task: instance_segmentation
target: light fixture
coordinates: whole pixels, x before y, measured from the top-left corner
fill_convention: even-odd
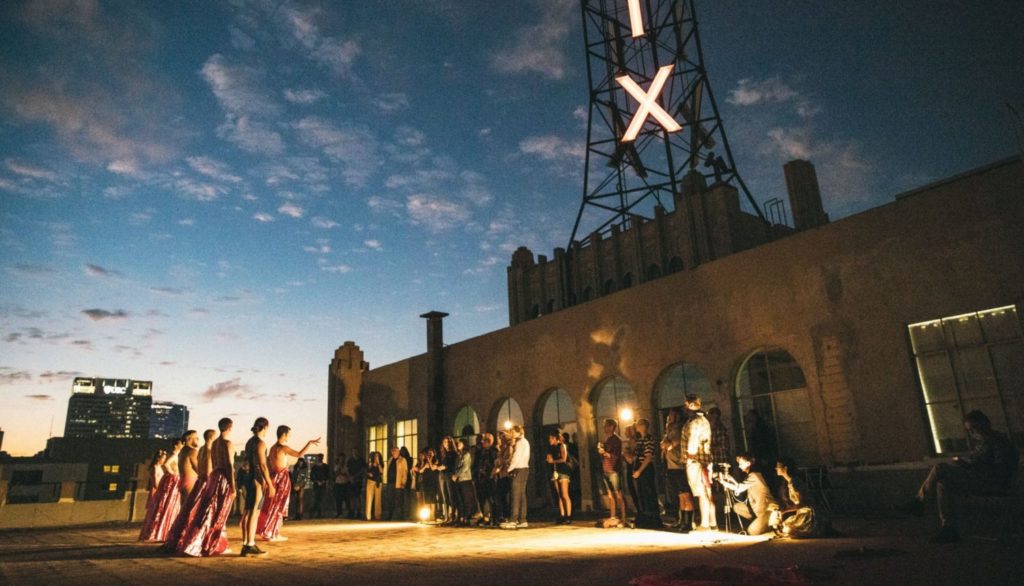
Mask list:
[[[624,423],[628,423],[633,421],[633,417],[634,415],[632,409],[628,407],[620,409],[620,418]]]
[[[431,520],[432,513],[431,508],[427,506],[422,506],[419,510],[418,516],[421,523],[425,523]]]
[[[506,420],[504,423],[504,429],[507,430],[511,430],[513,426],[512,422],[510,420]]]

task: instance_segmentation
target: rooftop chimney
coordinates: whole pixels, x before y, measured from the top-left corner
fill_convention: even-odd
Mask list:
[[[432,311],[419,316],[427,320],[427,344],[428,366],[427,399],[427,435],[428,445],[434,446],[439,445],[444,433],[444,419],[446,407],[444,388],[444,378],[443,355],[444,350],[443,333],[443,319],[450,314],[437,311]]]
[[[827,224],[829,219],[823,208],[821,196],[814,166],[809,161],[801,160],[794,160],[784,165],[784,171],[795,230],[800,231]]]

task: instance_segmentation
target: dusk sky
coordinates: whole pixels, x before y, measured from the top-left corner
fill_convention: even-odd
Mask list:
[[[569,239],[581,195],[588,90],[578,0],[388,0],[320,2],[270,0],[124,2],[54,0],[0,2],[0,420],[6,452],[28,456],[42,449],[49,433],[61,435],[74,376],[153,380],[154,399],[188,404],[194,428],[205,429],[227,414],[245,431],[257,415],[292,426],[295,444],[326,432],[327,365],[336,346],[353,339],[374,368],[425,351],[424,311],[446,310],[445,341],[454,342],[508,326],[505,271],[516,246],[546,255]],[[817,167],[827,210],[834,220],[891,201],[894,194],[1021,152],[1008,103],[1024,114],[1024,4],[1018,0],[954,1],[698,0],[707,68],[739,169],[758,202],[786,195],[781,165],[791,158],[809,158]]]

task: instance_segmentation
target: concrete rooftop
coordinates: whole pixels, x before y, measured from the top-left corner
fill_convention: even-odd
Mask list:
[[[137,525],[0,532],[0,584],[230,584],[234,583],[307,585],[327,583],[364,584],[560,584],[683,584],[688,582],[637,578],[678,573],[697,565],[798,569],[808,581],[793,583],[864,584],[1021,584],[1015,560],[1021,551],[1020,536],[996,538],[965,535],[961,544],[937,545],[927,542],[935,521],[926,519],[864,520],[845,519],[834,523],[843,536],[807,541],[767,540],[716,533],[675,534],[648,530],[598,529],[582,522],[566,528],[540,522],[518,531],[420,526],[410,523],[377,523],[325,520],[286,522],[284,532],[289,541],[262,545],[270,554],[261,558],[242,558],[236,555],[199,559],[158,555],[156,545],[136,543]],[[229,528],[232,550],[239,551],[237,525]]]

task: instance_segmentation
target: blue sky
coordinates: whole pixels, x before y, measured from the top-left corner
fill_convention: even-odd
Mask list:
[[[50,428],[61,435],[72,377],[79,375],[153,379],[155,399],[183,402],[192,408],[193,427],[208,428],[223,414],[246,423],[260,414],[293,426],[302,438],[325,431],[327,366],[337,345],[354,339],[374,367],[424,351],[422,312],[447,310],[446,337],[451,343],[507,325],[505,267],[517,245],[545,254],[568,240],[581,193],[587,89],[578,3],[574,0],[309,2],[291,0],[222,2],[3,2],[0,12],[0,416],[7,452],[29,455],[42,448]],[[1006,103],[1024,112],[1024,7],[1011,0],[870,2],[698,0],[708,72],[740,170],[759,202],[786,194],[780,166],[791,157],[810,158],[817,166],[827,209],[835,219],[886,202],[900,191],[1013,154],[1018,149]]]

